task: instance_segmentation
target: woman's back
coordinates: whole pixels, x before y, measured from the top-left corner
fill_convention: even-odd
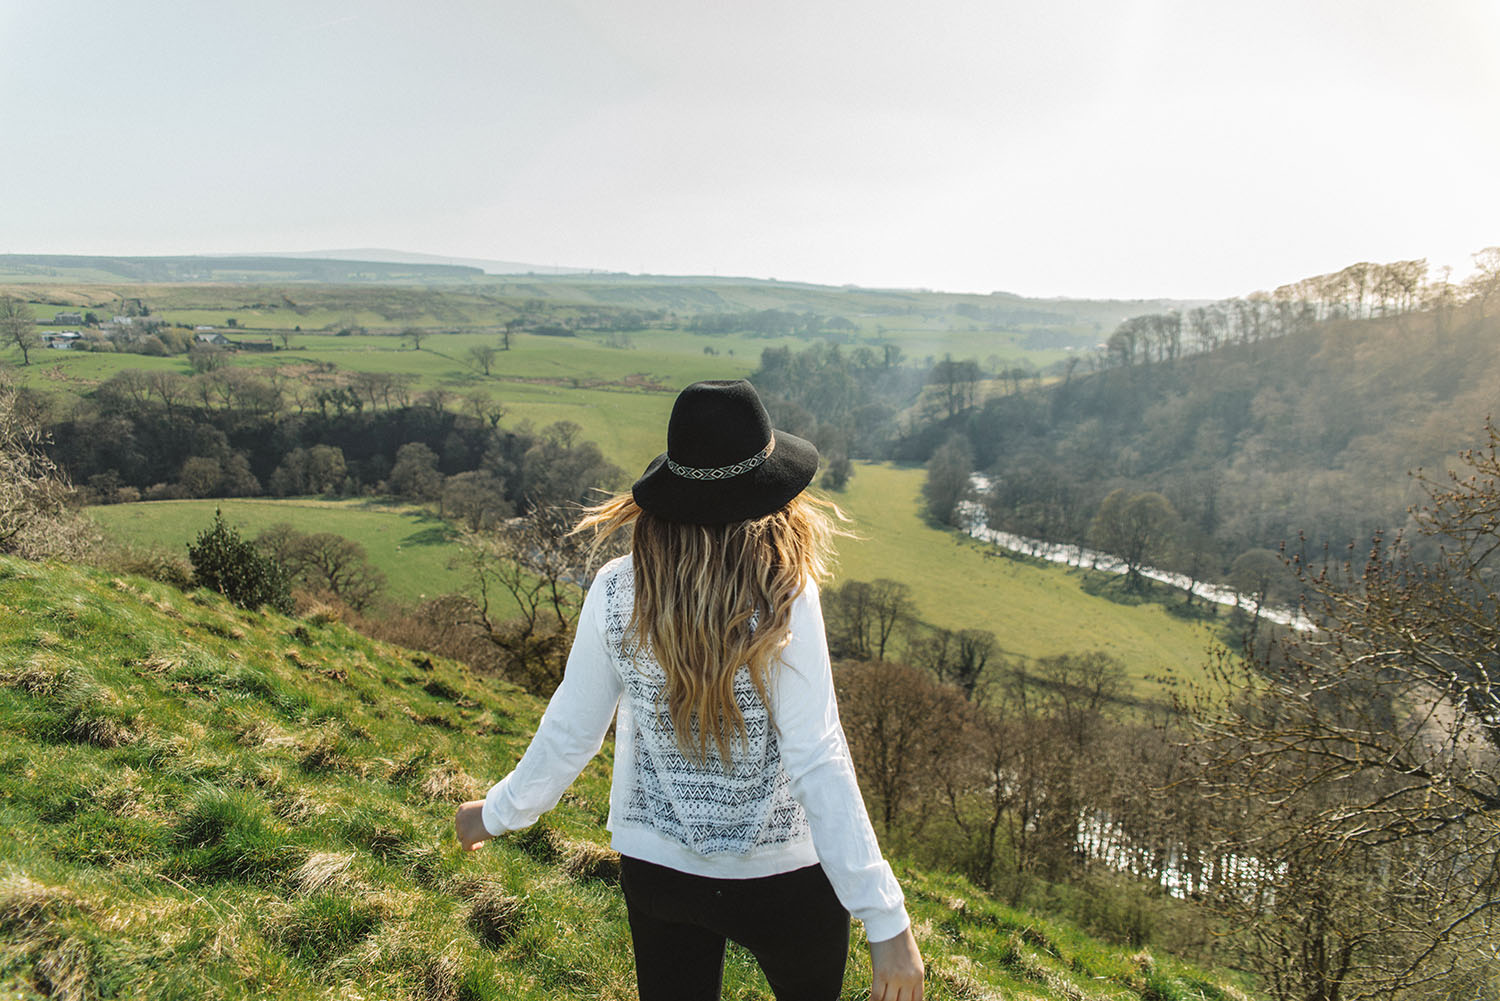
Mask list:
[[[601,590],[606,644],[621,679],[623,694],[616,722],[616,770],[627,781],[618,802],[612,802],[611,830],[625,824],[663,833],[701,856],[748,856],[809,841],[810,835],[804,811],[791,794],[789,778],[781,761],[778,736],[768,708],[743,665],[732,674],[732,694],[743,722],[743,733],[734,741],[728,762],[715,753],[699,759],[685,753],[667,708],[669,678],[651,654],[650,645],[632,640],[631,622],[636,602],[633,558],[627,555],[604,566],[593,585]]]

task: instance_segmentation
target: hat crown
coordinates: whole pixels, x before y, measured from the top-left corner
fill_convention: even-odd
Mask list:
[[[694,383],[678,395],[668,424],[667,453],[671,460],[683,466],[699,468],[716,468],[751,458],[765,448],[773,436],[770,418],[752,385],[746,380],[716,380]]]

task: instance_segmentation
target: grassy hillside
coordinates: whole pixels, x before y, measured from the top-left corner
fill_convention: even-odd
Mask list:
[[[1408,526],[1407,510],[1425,494],[1408,472],[1421,468],[1441,478],[1461,451],[1482,442],[1485,417],[1500,414],[1500,316],[1482,316],[1476,303],[1462,309],[1330,321],[1284,336],[1228,345],[1172,362],[1118,366],[1013,398],[992,399],[966,428],[980,467],[1017,483],[1036,482],[1039,495],[1054,478],[1069,477],[1095,490],[1095,502],[1114,486],[1162,492],[1218,544],[1223,566],[1248,548],[1297,547],[1303,535],[1313,553],[1326,541],[1336,549]],[[1032,535],[1025,524],[1002,526]],[[1085,524],[1092,510],[1076,505]]]
[[[204,592],[188,595],[138,579],[0,558],[0,997],[46,997],[492,999],[628,998],[634,995],[628,932],[601,821],[607,811],[609,747],[539,828],[462,857],[449,830],[453,803],[478,794],[518,759],[543,706],[506,685],[353,634],[341,626],[241,611]],[[1242,996],[1220,978],[1149,953],[1128,953],[1042,919],[999,907],[959,880],[898,864],[929,969],[929,998],[1218,999]],[[747,955],[735,950],[727,967],[726,998],[770,997]],[[862,997],[870,982],[861,941],[855,938],[847,998]]]

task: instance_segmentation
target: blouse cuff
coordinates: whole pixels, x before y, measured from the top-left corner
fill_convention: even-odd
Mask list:
[[[898,905],[894,910],[882,912],[877,915],[871,915],[863,919],[867,942],[882,942],[899,936],[912,924],[903,905]]]
[[[507,811],[502,811],[502,805],[505,794],[506,778],[492,786],[485,797],[481,813],[481,820],[487,832],[494,838],[516,828],[506,823]]]

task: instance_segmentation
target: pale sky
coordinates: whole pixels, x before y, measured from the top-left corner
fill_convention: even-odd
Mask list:
[[[1213,298],[1252,291],[1363,261],[1423,257],[1467,271],[1471,253],[1500,240],[1500,3],[1495,0],[926,0],[249,0],[0,0],[0,253],[184,254],[370,247],[657,274],[712,274],[1034,295]]]

